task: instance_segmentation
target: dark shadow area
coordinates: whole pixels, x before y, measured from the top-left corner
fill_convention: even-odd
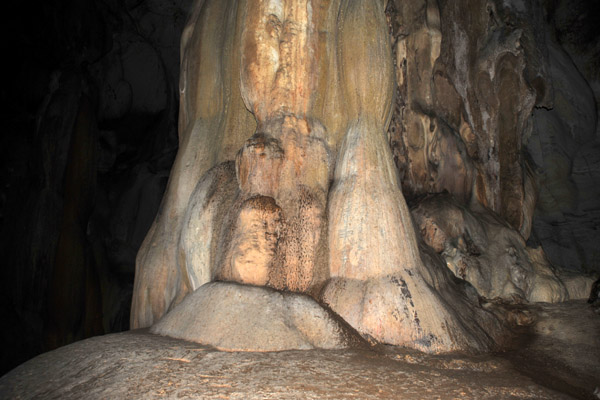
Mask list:
[[[0,293],[1,339],[5,345],[0,362],[0,375],[37,354],[87,337],[129,329],[129,319],[136,253],[157,212],[177,149],[179,41],[191,1],[165,1],[57,0],[59,1],[8,4],[2,18],[7,72],[1,91],[1,112],[4,128],[1,140],[0,197]]]

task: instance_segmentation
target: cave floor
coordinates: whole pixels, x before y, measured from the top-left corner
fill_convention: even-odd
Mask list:
[[[594,390],[600,386],[600,316],[586,303],[578,301],[559,304],[539,304],[530,306],[537,316],[536,323],[518,337],[513,349],[499,353],[480,355],[450,354],[444,355],[427,355],[414,351],[390,347],[371,349],[287,351],[258,353],[222,352],[195,343],[149,334],[145,329],[91,338],[41,355],[27,362],[0,378],[0,398],[129,398],[278,399],[563,399],[571,398],[595,399]]]

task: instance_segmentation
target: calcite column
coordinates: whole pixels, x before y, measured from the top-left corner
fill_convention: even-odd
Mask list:
[[[370,1],[345,2],[340,15],[338,52],[343,68],[341,72],[346,103],[354,119],[350,124],[338,152],[333,186],[330,192],[328,208],[329,228],[329,254],[331,277],[323,292],[323,301],[365,337],[388,344],[407,346],[427,352],[436,352],[470,348],[487,349],[494,341],[484,333],[485,327],[495,334],[498,328],[491,316],[481,312],[481,325],[474,321],[465,324],[459,315],[463,313],[478,313],[438,265],[423,265],[410,215],[400,188],[400,183],[385,133],[389,122],[394,86],[394,73],[388,32],[382,3]]]
[[[497,319],[479,307],[437,259],[424,265],[386,136],[395,90],[391,46],[382,0],[281,0],[233,1],[208,0],[198,2],[183,36],[181,146],[161,212],[138,257],[131,325],[145,327],[166,313],[188,293],[215,279],[306,293],[322,301],[364,336],[379,342],[412,347],[430,352],[491,347],[502,330]]]
[[[307,291],[311,286],[317,262],[324,263],[325,211],[330,167],[329,150],[325,140],[325,130],[319,121],[313,120],[309,115],[317,79],[316,60],[317,30],[313,13],[313,1],[270,1],[248,2],[241,45],[242,49],[241,94],[248,109],[252,111],[257,121],[257,130],[241,149],[236,158],[237,177],[244,200],[229,252],[220,277],[256,284],[268,284],[273,287],[295,291]],[[263,277],[258,280],[240,279],[246,275]],[[250,223],[255,217],[267,224]],[[268,244],[262,245],[262,237],[267,237]]]

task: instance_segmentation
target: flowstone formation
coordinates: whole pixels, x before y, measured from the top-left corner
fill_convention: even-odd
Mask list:
[[[480,295],[489,299],[498,299],[509,302],[560,302],[570,299],[582,299],[591,291],[592,278],[560,271],[550,264],[541,247],[535,248],[527,247],[524,238],[506,222],[488,209],[474,205],[470,208],[460,204],[449,193],[431,195],[422,200],[411,210],[416,226],[427,244],[444,258],[447,265],[456,276],[471,283]]]
[[[443,209],[479,207],[505,224],[501,235],[518,247],[499,247],[496,253],[507,256],[508,271],[521,259],[510,252],[525,252],[535,205],[535,185],[522,154],[522,137],[528,133],[531,108],[546,101],[543,60],[529,65],[524,54],[535,49],[536,32],[525,32],[507,22],[514,15],[492,2],[466,2],[341,0],[337,1],[313,0],[197,0],[183,34],[180,91],[180,146],[161,209],[138,254],[131,318],[131,328],[153,326],[152,331],[232,350],[264,350],[315,347],[341,347],[357,334],[372,342],[404,346],[433,353],[457,350],[484,351],[493,348],[505,338],[505,323],[480,296],[509,298],[514,294],[528,300],[561,301],[570,293],[550,268],[529,268],[527,276],[491,277],[480,273],[471,285],[463,280],[475,276],[447,267],[450,257],[435,254],[458,242],[471,225],[436,247],[435,237],[417,238],[403,191],[412,197],[446,190],[453,199],[442,204]],[[277,344],[247,342],[253,327],[280,340]],[[273,323],[290,329],[270,331],[264,320],[273,309]],[[474,19],[463,19],[460,11],[474,7]],[[483,224],[484,236],[501,234]],[[496,260],[478,258],[486,270]],[[249,304],[267,309],[252,313]]]

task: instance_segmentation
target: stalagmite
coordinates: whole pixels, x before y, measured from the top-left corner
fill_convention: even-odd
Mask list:
[[[529,236],[536,196],[532,174],[521,158],[521,137],[527,129],[526,118],[536,99],[525,77],[520,31],[500,26],[491,7],[483,25],[469,20],[450,29],[439,21],[458,11],[450,4],[427,1],[412,3],[355,0],[325,1],[205,1],[197,1],[183,36],[180,127],[181,145],[160,214],[139,253],[131,327],[150,326],[168,312],[170,333],[185,331],[188,339],[204,341],[184,326],[194,307],[213,307],[206,284],[217,280],[309,295],[322,302],[365,338],[375,342],[411,347],[428,352],[490,349],[503,340],[506,330],[500,316],[481,306],[481,296],[537,300],[558,301],[567,297],[567,288],[543,262],[544,254],[525,247],[523,236]],[[497,250],[510,271],[519,271],[518,260],[530,260],[527,279],[515,272],[511,287],[504,278],[485,279],[470,268],[474,287],[459,279],[471,276],[453,264],[450,248],[466,249],[451,232],[437,231],[428,236],[422,223],[416,233],[403,191],[413,199],[431,192],[448,191],[465,209],[482,207],[507,222],[505,235],[518,244],[518,257],[505,248]],[[489,35],[486,47],[473,47],[471,38],[464,35],[467,23],[470,34]],[[187,295],[198,299],[178,307]]]

